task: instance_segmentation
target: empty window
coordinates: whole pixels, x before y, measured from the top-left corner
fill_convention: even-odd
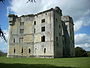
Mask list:
[[[15,43],[15,39],[14,37],[13,43]]]
[[[44,23],[45,21],[45,19],[42,19],[41,22]]]
[[[20,22],[20,26],[24,25],[24,22]]]
[[[56,41],[58,41],[58,37],[56,37]]]
[[[58,42],[56,44],[58,47]]]
[[[41,42],[45,42],[45,36],[42,36],[41,38]]]
[[[14,49],[14,54],[15,52],[15,47]]]
[[[45,26],[41,28],[42,33],[44,31],[45,31]]]
[[[44,14],[47,15],[47,13]]]
[[[36,25],[36,21],[34,21],[34,25]]]
[[[23,53],[23,49],[22,47],[21,53]]]
[[[46,53],[46,48],[44,48],[44,53]]]
[[[36,30],[34,27],[34,32],[35,34]]]
[[[59,27],[60,28],[61,28],[60,24]]]
[[[22,43],[23,41],[23,37],[21,37],[20,39],[19,37],[19,42]]]
[[[57,18],[56,17],[56,22],[58,22]]]
[[[65,25],[65,29],[67,30],[67,25]]]
[[[20,34],[23,34],[24,33],[24,29],[20,29]]]
[[[35,48],[35,55],[37,51],[37,48]]]
[[[31,53],[31,50],[29,48],[29,53]]]

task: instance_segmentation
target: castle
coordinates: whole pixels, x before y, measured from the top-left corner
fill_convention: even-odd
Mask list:
[[[73,57],[74,55],[74,28],[73,19],[69,16],[62,16],[62,10],[58,7],[54,7],[56,8],[52,8],[48,10],[35,14],[25,15],[23,15],[19,17],[17,15],[11,14],[9,16],[9,42],[8,55],[6,56],[11,57],[42,57],[51,58],[68,57]]]

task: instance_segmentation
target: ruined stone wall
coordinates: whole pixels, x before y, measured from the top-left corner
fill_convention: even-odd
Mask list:
[[[10,30],[9,34],[10,32],[9,45],[9,49],[8,56],[14,57],[15,56],[28,56],[26,57],[31,56],[33,55],[33,44],[34,46],[33,42],[34,44],[33,37],[33,17],[20,17],[22,18],[18,17],[16,18],[15,19],[15,23],[12,25],[10,25]],[[19,24],[23,22],[24,24],[23,25]],[[23,32],[20,32],[21,29],[23,29]],[[11,20],[12,24],[14,22],[12,18],[12,22]],[[13,18],[14,18],[15,17],[10,17]]]
[[[9,44],[9,51],[8,56],[13,56],[11,57],[16,56],[25,56],[29,57],[30,56],[34,56],[38,57],[39,56],[44,57],[44,56],[48,57],[52,57],[54,56],[53,45],[53,11],[49,12],[48,12],[31,17],[29,16],[24,16],[16,18],[15,23],[12,27],[10,24],[10,36],[11,36],[9,40],[10,41]],[[43,42],[41,41],[41,37],[44,36],[45,36],[45,41]],[[42,31],[42,27],[45,27],[45,31]],[[23,30],[23,31],[21,34],[20,31],[22,28]],[[42,23],[42,20],[45,19],[45,22]],[[21,23],[25,23],[23,25],[19,24]],[[30,52],[29,54],[29,50],[30,48]],[[12,22],[13,24],[13,19]],[[23,49],[23,54],[22,52]],[[11,18],[13,18],[12,16]],[[34,23],[35,22],[37,23]]]
[[[36,57],[40,56],[44,56],[49,57],[49,56],[53,57],[54,53],[53,52],[53,12],[51,11],[52,12],[48,12],[38,15],[37,17],[36,15],[34,21],[36,21],[36,25],[34,25],[35,30],[34,39],[34,54]],[[42,36],[45,36],[45,42],[42,42],[41,39]],[[42,31],[42,27],[45,27],[45,31]],[[42,23],[42,19],[43,21],[45,18],[45,22]],[[45,53],[44,50],[44,49],[46,49]]]
[[[8,57],[50,57],[55,58],[64,57],[65,55],[70,56],[74,56],[74,38],[73,21],[69,18],[71,17],[65,16],[67,17],[63,16],[62,18],[62,10],[58,7],[54,8],[56,9],[52,9],[39,13],[38,13],[34,15],[33,14],[29,15],[24,15],[20,17],[19,17],[15,15],[9,15],[9,42]]]
[[[65,32],[65,40],[66,38],[65,42],[66,41],[65,45],[65,49],[64,52],[66,49],[66,56],[71,57],[69,56],[73,57],[75,53],[74,52],[74,28],[73,30],[74,26],[73,21],[71,17],[69,16],[62,16],[62,21],[66,22],[65,23],[66,29],[67,30],[63,32]]]
[[[56,8],[54,12],[54,57],[58,58],[59,57],[63,57],[63,44],[62,31],[62,26],[63,28],[61,19],[62,13],[62,11],[61,10]]]

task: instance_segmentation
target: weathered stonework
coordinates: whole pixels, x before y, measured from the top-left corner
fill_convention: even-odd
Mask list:
[[[69,16],[62,16],[62,11],[59,7],[55,7],[55,9],[52,8],[48,10],[35,14],[28,15],[24,15],[20,17],[17,16],[12,14],[9,15],[9,25],[10,23],[9,30],[9,46],[8,53],[7,57],[46,57],[51,58],[68,57],[73,57],[74,55],[74,36],[73,21],[71,17]]]

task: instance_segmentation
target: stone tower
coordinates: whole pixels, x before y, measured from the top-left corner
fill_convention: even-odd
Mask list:
[[[36,14],[24,15],[23,15],[20,17],[19,17],[16,15],[10,14],[9,17],[9,46],[8,55],[6,56],[11,57],[48,57],[53,58],[66,57],[70,57],[74,56],[74,37],[73,22],[72,18],[69,16],[62,16],[62,11],[59,7],[55,7],[55,9],[53,8],[50,9]]]
[[[73,19],[69,16],[62,16],[61,18],[64,23],[64,27],[65,25],[64,29],[63,33],[64,31],[64,41],[65,39],[64,46],[64,55],[65,57],[69,57],[72,56],[70,57],[74,56],[74,28]]]

